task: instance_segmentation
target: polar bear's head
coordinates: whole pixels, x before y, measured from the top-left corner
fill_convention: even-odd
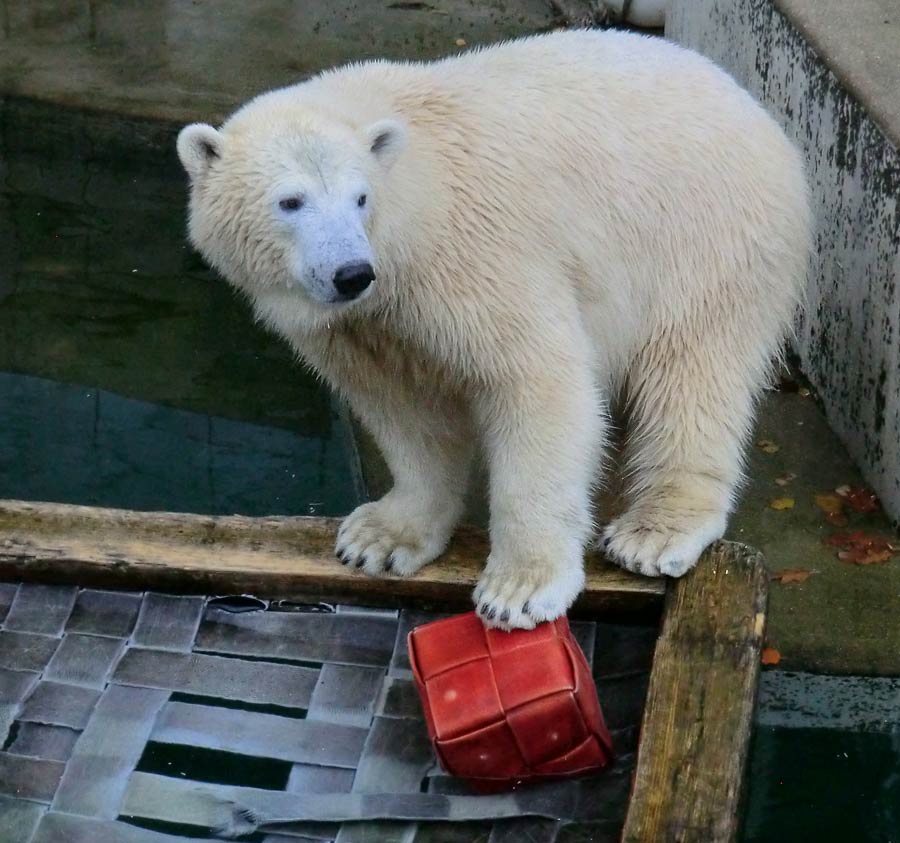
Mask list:
[[[220,273],[255,297],[270,289],[291,290],[316,312],[333,310],[363,299],[376,284],[377,259],[369,235],[382,178],[404,145],[405,131],[399,122],[387,118],[359,128],[325,116],[317,109],[302,105],[280,93],[259,98],[242,109],[218,130],[207,124],[192,124],[181,130],[177,143],[178,154],[191,180],[189,235],[192,242]]]

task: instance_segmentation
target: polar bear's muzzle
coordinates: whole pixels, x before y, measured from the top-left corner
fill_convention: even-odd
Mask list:
[[[371,284],[375,279],[375,274],[370,262],[355,262],[341,267],[336,271],[332,282],[339,296],[341,301],[352,301],[361,295]]]

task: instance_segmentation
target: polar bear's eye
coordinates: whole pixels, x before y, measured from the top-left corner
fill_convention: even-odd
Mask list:
[[[299,210],[303,203],[301,197],[290,197],[280,200],[279,205],[281,210],[289,212]]]
[[[366,204],[367,198],[366,194],[361,194],[358,199],[357,203],[359,207],[364,207]]]

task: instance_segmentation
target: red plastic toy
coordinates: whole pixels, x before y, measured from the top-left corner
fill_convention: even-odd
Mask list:
[[[486,628],[474,612],[422,625],[411,632],[408,639],[411,662],[433,746],[445,770],[485,791],[509,788],[521,782],[581,774],[607,766],[613,756],[610,736],[604,722],[590,668],[564,617],[528,631],[505,632]]]

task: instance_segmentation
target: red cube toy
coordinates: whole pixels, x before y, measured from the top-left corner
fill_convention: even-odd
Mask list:
[[[605,767],[612,758],[611,740],[602,715],[590,668],[564,617],[531,630],[507,632],[486,628],[475,612],[428,623],[413,630],[408,639],[411,664],[435,752],[448,773],[468,780],[481,789],[512,787],[521,782],[575,775]]]

